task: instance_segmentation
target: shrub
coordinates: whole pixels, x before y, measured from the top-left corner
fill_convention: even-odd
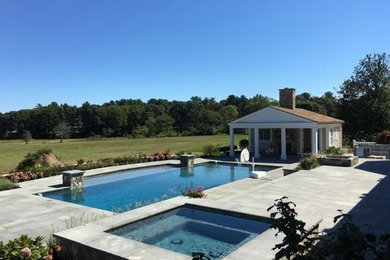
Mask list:
[[[81,165],[84,164],[85,160],[81,158],[82,159],[77,160],[77,165]]]
[[[301,159],[298,166],[298,169],[308,170],[313,169],[320,166],[320,164],[317,158],[313,156],[309,157],[306,157]]]
[[[330,155],[343,155],[344,153],[344,152],[342,148],[333,146],[329,146],[324,152],[325,154]]]
[[[183,195],[192,198],[201,198],[206,197],[206,194],[204,192],[204,187],[202,186],[198,186],[196,190],[195,188],[194,190],[193,185],[192,182],[190,186]]]
[[[388,130],[384,130],[386,131],[383,131],[377,134],[375,138],[375,142],[381,144],[390,144],[390,131]]]
[[[7,177],[8,178],[13,182],[16,183],[25,181],[30,180],[41,178],[44,176],[43,172],[33,172],[27,171],[29,172],[13,172],[8,174]]]
[[[318,260],[325,259],[390,259],[390,233],[385,233],[377,238],[375,234],[369,233],[363,233],[360,228],[352,223],[352,215],[345,214],[340,210],[338,210],[340,214],[334,217],[333,222],[338,223],[335,228],[322,235],[317,231],[319,223],[309,229],[305,229],[306,222],[296,219],[297,213],[295,210],[296,205],[292,202],[286,201],[287,197],[283,197],[276,200],[274,204],[268,210],[276,208],[276,212],[270,214],[272,220],[271,227],[277,230],[276,236],[280,233],[285,234],[282,242],[275,245],[273,250],[278,250],[275,255],[275,259],[304,259],[311,260],[316,259]]]
[[[98,159],[98,162],[100,162],[108,166],[116,165],[115,164],[114,158],[101,158],[103,159]]]
[[[0,191],[12,189],[19,187],[19,185],[15,183],[14,183],[9,179],[0,177]]]
[[[40,160],[42,156],[47,155],[53,152],[51,149],[47,148],[42,148],[44,149],[41,149],[36,152],[32,153],[28,153],[20,163],[18,164],[17,169],[19,171],[23,171],[27,169],[35,166],[39,163],[42,163],[42,166],[47,166],[43,160],[43,162],[41,161]]]
[[[0,259],[12,259],[16,260],[21,259],[34,259],[32,260],[44,259],[48,254],[48,250],[49,248],[45,245],[43,236],[38,236],[34,238],[31,238],[26,235],[23,235],[15,239],[9,241],[5,244],[0,241]]]
[[[316,239],[311,235],[315,235],[313,229],[307,231],[305,228],[306,223],[296,218],[298,214],[295,210],[296,204],[290,201],[285,201],[288,197],[283,197],[279,199],[276,199],[273,205],[266,210],[269,211],[275,207],[276,211],[270,214],[271,220],[271,226],[269,227],[277,230],[276,236],[281,233],[284,237],[281,243],[275,245],[271,250],[280,250],[275,254],[275,259],[302,259],[308,250],[312,248],[316,241]]]
[[[247,148],[249,145],[249,141],[246,139],[242,139],[239,141],[239,145],[241,149]]]
[[[67,167],[62,167],[58,165],[54,166],[39,166],[30,168],[30,171],[35,172],[43,172],[43,177],[46,177],[58,175],[64,170],[70,170],[75,169],[75,167],[70,165],[66,166]]]
[[[214,144],[209,144],[205,146],[204,145],[203,152],[204,156],[219,156],[220,152],[218,146]]]

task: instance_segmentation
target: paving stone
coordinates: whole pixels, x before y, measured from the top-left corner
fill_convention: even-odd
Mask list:
[[[246,179],[207,190],[208,196],[204,199],[190,199],[182,197],[178,197],[129,212],[117,215],[111,212],[66,203],[34,195],[35,193],[55,189],[51,186],[62,183],[61,177],[57,176],[21,183],[22,188],[9,191],[0,192],[0,241],[7,241],[23,234],[49,236],[54,232],[69,228],[70,216],[80,216],[85,214],[92,219],[99,214],[105,219],[89,224],[99,232],[111,226],[113,220],[122,224],[143,216],[148,216],[186,203],[268,217],[270,213],[265,210],[273,204],[275,199],[285,196],[297,204],[298,217],[309,224],[314,223],[322,219],[320,230],[325,231],[334,227],[333,217],[338,214],[337,209],[342,209],[346,213],[354,214],[354,220],[363,228],[370,227],[370,231],[381,233],[390,231],[390,181],[388,177],[390,166],[390,160],[360,159],[360,163],[355,167],[344,167],[324,166],[308,171],[299,171],[282,178],[271,178],[264,180]],[[230,260],[243,259],[271,259],[276,253],[270,249],[282,238],[275,238],[273,229],[257,237],[225,258]],[[153,257],[153,259],[168,259],[176,254],[153,247],[147,247],[143,245],[138,251],[131,251],[127,256]],[[154,162],[150,164],[140,164],[128,166],[110,167],[87,171],[86,176],[106,173],[113,170],[124,169],[129,169],[139,166],[164,164],[167,162]],[[87,238],[88,243],[115,246],[116,239],[111,238],[105,242],[96,238]]]

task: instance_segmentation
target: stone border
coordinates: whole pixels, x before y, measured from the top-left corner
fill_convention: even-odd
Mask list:
[[[192,257],[173,251],[146,244],[135,240],[129,239],[108,233],[108,231],[175,209],[182,206],[188,205],[217,211],[221,210],[231,212],[233,214],[249,214],[243,212],[227,210],[222,207],[215,208],[196,203],[201,199],[191,199],[181,196],[172,199],[123,213],[81,226],[54,234],[54,237],[59,240],[61,244],[70,249],[74,254],[77,259],[93,259],[104,256],[104,259],[112,260],[123,259],[163,259],[190,260]],[[274,231],[270,229],[260,234],[250,241],[232,252],[240,254],[240,250],[246,251],[245,246],[249,243],[255,243],[259,245],[266,244],[271,240],[275,242],[276,240],[270,238],[274,236]],[[257,219],[269,220],[268,216],[250,215]],[[192,203],[189,203],[190,199]]]
[[[192,199],[192,202],[200,202],[198,203],[187,203],[190,199],[184,196],[180,196],[146,206],[122,213],[82,226],[60,232],[54,234],[54,237],[59,240],[61,244],[75,252],[75,256],[81,259],[94,256],[99,257],[104,256],[104,258],[109,260],[116,259],[130,259],[134,258],[145,259],[168,259],[187,260],[192,259],[192,257],[175,252],[114,235],[106,232],[107,231],[168,211],[186,204],[217,210],[222,210],[238,214],[248,214],[258,218],[269,219],[268,217],[258,215],[254,215],[247,212],[238,211],[234,211],[221,205],[206,205],[202,199]],[[257,243],[267,245],[266,241],[272,241],[276,242],[273,231],[267,230],[247,243],[249,243],[254,240]],[[255,165],[272,166],[278,168],[268,171],[269,173],[280,174],[284,176],[283,166],[270,163],[260,163]],[[215,162],[226,165],[237,165],[237,162],[231,162],[201,159],[197,159],[194,164],[195,165],[212,162]],[[232,183],[228,183],[208,190],[214,190],[225,187]],[[239,253],[240,249],[245,251],[246,244],[232,252]],[[100,171],[91,174],[89,176],[104,174]],[[145,167],[144,165],[137,165],[140,167],[132,167],[132,169],[137,169]],[[250,166],[252,163],[245,163],[240,165]],[[235,182],[242,182],[250,178],[246,178]]]

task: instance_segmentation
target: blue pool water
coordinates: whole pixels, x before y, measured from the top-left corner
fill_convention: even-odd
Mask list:
[[[202,252],[211,260],[221,259],[256,236],[269,228],[269,224],[264,222],[202,210],[189,207],[183,207],[168,212],[109,231],[113,234],[170,250],[189,255],[193,252]]]
[[[83,188],[67,189],[45,193],[42,196],[60,200],[111,211],[122,212],[170,198],[181,195],[191,184],[195,188],[200,185],[207,189],[248,177],[251,170],[249,166],[240,166],[217,164],[204,164],[191,168],[182,168],[170,166],[151,167],[133,170],[118,172],[85,179]],[[270,170],[276,167],[263,167],[257,166],[255,170]]]

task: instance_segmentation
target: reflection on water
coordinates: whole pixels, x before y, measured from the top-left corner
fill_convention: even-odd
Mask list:
[[[235,175],[234,170],[235,172],[235,167],[234,166],[230,166],[230,182],[236,181],[235,180]]]
[[[194,168],[192,167],[183,167],[185,168],[181,168],[180,171],[180,177],[182,177],[186,178],[194,176]]]
[[[84,199],[84,187],[75,187],[71,189],[69,189],[69,192],[65,192],[63,195],[64,200],[72,199],[70,200],[75,201],[83,201]]]

